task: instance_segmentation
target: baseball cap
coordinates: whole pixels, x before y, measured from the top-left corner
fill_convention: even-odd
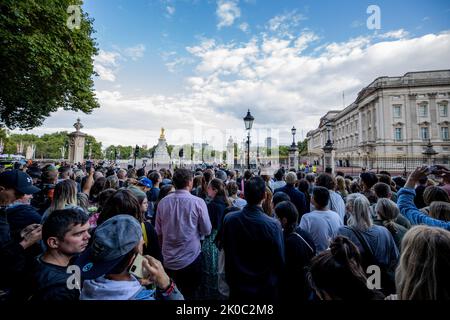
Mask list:
[[[149,178],[145,177],[141,177],[138,181],[140,185],[142,185],[146,187],[151,188],[153,187],[153,183],[152,182]]]
[[[22,171],[18,170],[13,170],[9,171],[6,171],[0,174],[0,185],[6,188],[11,188],[16,190],[24,194],[32,194],[36,193],[40,191],[40,189],[36,187],[32,184],[32,179],[29,175]]]
[[[113,217],[107,220],[99,226],[97,228],[94,234],[93,241],[91,247],[84,252],[76,259],[75,264],[79,266],[81,270],[81,276],[84,280],[95,279],[110,272],[122,261],[124,257],[138,245],[142,238],[142,231],[141,226],[135,218],[129,215],[122,214]]]

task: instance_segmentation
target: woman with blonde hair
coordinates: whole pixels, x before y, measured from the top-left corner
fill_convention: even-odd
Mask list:
[[[55,189],[52,202],[50,206],[43,215],[42,220],[42,225],[52,211],[59,210],[75,208],[78,208],[84,212],[82,208],[77,205],[77,185],[75,181],[69,179],[59,182],[55,187]]]
[[[379,199],[375,206],[375,211],[376,217],[373,222],[377,225],[383,226],[387,228],[393,237],[398,249],[400,249],[400,245],[402,240],[408,229],[401,225],[395,222],[400,214],[400,212],[395,202],[389,199],[385,198],[379,198]]]
[[[450,232],[441,228],[426,226],[422,225],[414,227],[407,232],[402,242],[402,252],[399,265],[396,272],[397,299],[402,300],[450,300],[450,259]]]
[[[345,179],[343,177],[339,176],[337,176],[336,179],[336,190],[335,190],[343,199],[345,201],[348,194],[346,187]]]

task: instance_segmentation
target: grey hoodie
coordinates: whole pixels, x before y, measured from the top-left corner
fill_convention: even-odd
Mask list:
[[[156,290],[148,290],[140,284],[138,280],[133,275],[131,281],[116,281],[107,279],[103,276],[93,280],[88,280],[84,281],[82,290],[81,291],[80,300],[156,300]],[[167,297],[162,298],[166,300],[184,300],[183,295],[178,290],[174,290],[171,295]]]
[[[84,282],[80,297],[80,300],[129,300],[135,296],[143,288],[139,282],[134,278],[130,281],[116,281],[107,279],[103,276],[94,280],[88,280],[84,281]]]

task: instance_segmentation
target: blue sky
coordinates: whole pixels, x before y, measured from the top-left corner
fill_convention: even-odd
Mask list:
[[[268,30],[264,27],[274,16],[295,12],[303,17],[295,31],[301,33],[304,28],[312,30],[322,38],[318,43],[341,42],[350,38],[374,33],[366,28],[366,21],[369,15],[365,11],[370,4],[377,4],[381,10],[382,24],[379,32],[402,29],[408,30],[413,37],[449,28],[450,2],[444,0],[438,1],[419,1],[401,0],[392,1],[328,0],[324,1],[256,0],[237,2],[240,9],[240,15],[230,27],[218,28],[217,1],[187,0],[172,1],[158,0],[86,0],[84,8],[95,20],[96,36],[101,48],[107,51],[120,47],[132,47],[139,43],[145,46],[145,58],[138,61],[127,63],[118,73],[128,90],[141,89],[149,93],[171,93],[182,84],[183,77],[192,72],[192,65],[185,65],[177,70],[176,74],[167,71],[163,57],[165,53],[176,52],[177,58],[190,58],[185,48],[196,44],[202,37],[215,39],[219,42],[246,42],[255,35]],[[238,26],[247,22],[249,31],[244,33]],[[107,88],[107,84],[98,82],[98,88]],[[167,7],[174,8],[174,12],[170,15]]]
[[[290,142],[289,129],[295,124],[301,137],[318,125],[320,117],[328,110],[343,107],[342,92],[346,95],[345,105],[350,104],[361,89],[378,76],[398,76],[410,71],[450,68],[450,1],[403,1],[255,0],[86,0],[83,8],[94,20],[95,36],[101,53],[95,59],[95,67],[100,76],[95,79],[95,85],[101,108],[89,116],[60,110],[46,121],[43,127],[35,129],[36,134],[69,128],[78,115],[82,118],[86,132],[95,135],[106,144],[154,144],[163,125],[172,144],[211,139],[209,130],[234,131],[234,137],[239,141],[246,109],[251,107],[257,128],[269,127],[279,130],[279,138],[282,143]],[[366,11],[369,5],[378,5],[381,11],[381,29],[369,30],[365,22],[370,15]],[[217,139],[217,148],[224,143]],[[175,132],[181,128],[189,132]]]

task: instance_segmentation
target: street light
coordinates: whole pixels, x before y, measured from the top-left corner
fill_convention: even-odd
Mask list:
[[[182,147],[179,151],[180,165],[181,168],[182,166],[182,159],[184,155],[184,151]]]
[[[134,168],[136,168],[136,163],[137,157],[139,154],[139,147],[140,146],[136,145],[134,153]]]
[[[247,166],[250,171],[250,131],[251,131],[254,120],[254,118],[251,114],[249,109],[247,115],[243,118],[245,125],[246,130],[248,131],[247,142]]]
[[[151,154],[152,156],[152,171],[154,168],[154,160],[155,150],[153,149]]]

